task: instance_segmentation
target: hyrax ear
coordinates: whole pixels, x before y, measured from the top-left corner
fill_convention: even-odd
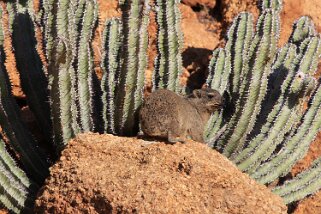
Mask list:
[[[201,98],[202,97],[204,92],[203,91],[202,89],[196,89],[192,91],[194,92],[193,93],[192,97],[197,98]]]

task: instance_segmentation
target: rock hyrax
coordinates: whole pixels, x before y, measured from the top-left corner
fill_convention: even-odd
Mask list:
[[[223,100],[222,96],[216,90],[210,89],[200,89],[194,90],[192,94],[186,97],[183,97],[171,91],[163,89],[159,89],[148,96],[142,104],[139,114],[141,128],[144,134],[148,136],[162,138],[167,140],[172,143],[179,141],[184,143],[186,139],[192,139],[200,142],[204,142],[203,133],[204,128],[212,113],[217,110],[222,106]]]

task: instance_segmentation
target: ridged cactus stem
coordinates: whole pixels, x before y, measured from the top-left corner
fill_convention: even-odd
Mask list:
[[[137,124],[137,109],[142,100],[141,94],[143,90],[144,75],[146,67],[146,60],[148,39],[148,34],[147,30],[149,11],[149,0],[142,1],[136,0],[128,0],[123,2],[120,6],[122,8],[123,38],[123,47],[121,51],[122,64],[120,69],[119,82],[116,98],[116,105],[119,109],[116,109],[115,118],[117,133],[123,135],[132,135],[136,133],[138,129]]]
[[[14,185],[15,183],[15,187],[24,191],[30,191],[34,193],[36,193],[36,192],[39,187],[38,185],[28,178],[26,174],[19,168],[16,162],[7,151],[5,144],[2,139],[1,141],[0,139],[0,152],[1,156],[0,163],[1,169],[5,170],[9,174],[10,180]]]
[[[243,104],[242,100],[245,98],[245,93],[240,99],[239,106],[242,106],[242,109],[237,109],[234,115],[228,125],[228,127],[233,127],[233,133],[226,132],[224,139],[228,142],[224,150],[223,154],[229,156],[233,153],[235,154],[242,149],[245,141],[246,135],[248,133],[252,130],[257,115],[260,111],[260,106],[266,93],[267,85],[267,76],[270,70],[270,67],[275,54],[279,30],[279,14],[275,11],[268,9],[261,15],[258,21],[256,35],[253,40],[253,44],[250,49],[248,65],[248,74],[252,77],[249,85],[245,87],[245,91],[249,91]]]
[[[23,211],[31,211],[33,205],[33,201],[36,193],[39,187],[31,181],[21,169],[17,165],[6,150],[5,145],[2,139],[0,141],[0,188],[1,190],[0,203],[4,205],[7,209],[14,213],[19,213]]]
[[[270,79],[269,86],[270,91],[266,97],[263,105],[262,112],[257,121],[256,129],[252,134],[252,138],[245,149],[233,159],[240,169],[250,173],[255,171],[262,161],[269,157],[276,147],[283,141],[285,136],[293,126],[301,117],[303,113],[302,108],[303,101],[298,100],[303,98],[298,92],[296,96],[293,93],[293,88],[299,91],[309,86],[303,82],[313,76],[317,67],[318,55],[313,53],[318,52],[318,38],[314,36],[315,32],[314,27],[311,21],[304,16],[297,21],[293,28],[293,32],[288,44],[280,50],[273,66],[273,70],[269,78]],[[302,78],[307,73],[307,78]],[[294,39],[292,35],[296,35]]]
[[[139,108],[142,102],[143,98],[143,91],[145,83],[145,71],[147,67],[148,59],[147,48],[148,50],[148,34],[145,32],[148,32],[148,27],[150,19],[149,18],[150,9],[149,0],[148,1],[144,1],[144,6],[142,18],[141,25],[139,29],[139,33],[141,36],[139,42],[138,65],[137,84],[136,82],[137,88],[135,91],[134,98],[134,107],[135,111]]]
[[[65,144],[75,135],[74,131],[72,128],[71,99],[72,101],[71,90],[71,82],[69,73],[69,69],[71,69],[71,56],[70,50],[66,44],[61,40],[52,50],[55,55],[52,55],[53,62],[49,64],[49,73],[51,105],[51,111],[53,126],[54,141],[58,150],[61,150]]]
[[[70,54],[72,56],[71,63],[73,65],[76,65],[78,62],[78,58],[77,58],[80,46],[79,41],[81,35],[80,32],[82,21],[84,15],[84,11],[86,0],[71,0],[70,3],[71,6],[68,9],[68,18],[69,22],[68,29],[69,32],[67,36],[69,36]],[[78,96],[79,98],[78,91],[78,74],[76,66],[70,66],[69,68],[69,72],[71,84],[70,86],[71,104],[70,109],[71,107],[71,121],[73,133],[76,134],[80,133],[82,130],[80,121],[79,117],[80,113],[79,105],[80,107]]]
[[[292,44],[288,44],[279,50],[275,60],[272,67],[272,71],[268,77],[269,81],[268,86],[269,93],[265,96],[262,106],[262,112],[257,119],[257,124],[250,134],[249,139],[251,139],[259,133],[263,128],[266,132],[266,129],[261,127],[268,121],[273,123],[273,117],[276,117],[285,100],[284,94],[288,92],[288,88],[295,74],[293,63],[297,56],[296,54],[297,50],[296,46]],[[266,112],[270,112],[270,111],[274,112],[269,118]],[[279,108],[275,108],[276,104]],[[290,72],[293,75],[289,75]],[[274,108],[276,110],[271,110]],[[289,69],[292,68],[292,70]]]
[[[238,160],[242,159],[246,153],[248,158],[242,163],[238,164],[239,168],[248,172],[254,172],[261,162],[265,161],[273,152],[279,144],[283,142],[285,136],[296,123],[297,125],[303,114],[302,107],[303,102],[298,101],[303,98],[299,96],[301,91],[304,91],[307,85],[301,83],[297,93],[298,94],[290,94],[292,93],[290,89],[297,81],[304,82],[299,78],[297,77],[298,73],[308,73],[308,75],[312,75],[316,71],[316,67],[310,67],[316,65],[315,61],[318,60],[318,55],[313,53],[320,53],[320,46],[319,39],[315,37],[316,38],[309,39],[306,50],[297,56],[296,59],[291,62],[291,58],[285,61],[284,67],[289,69],[288,77],[286,78],[282,87],[282,94],[268,117],[267,122],[261,129],[261,133],[254,138],[249,144],[249,148],[244,149],[236,158]],[[246,168],[255,162],[257,163],[250,168]],[[292,47],[292,57],[295,50]],[[284,97],[288,97],[286,101],[284,101]],[[254,146],[258,144],[258,147]]]
[[[107,21],[104,27],[103,38],[102,51],[103,53],[102,58],[102,62],[103,76],[101,82],[102,93],[103,110],[104,132],[109,133],[116,134],[115,121],[115,97],[118,79],[119,77],[119,71],[121,62],[120,58],[121,32],[121,23],[119,19],[113,19]]]
[[[214,148],[214,147],[218,149],[216,144],[215,144],[218,137],[217,135],[221,129],[224,123],[223,116],[223,111],[221,110],[222,111],[214,112],[214,113],[210,118],[206,125],[204,134],[203,136],[205,140],[206,138],[206,142],[209,147]]]
[[[94,123],[95,119],[94,105],[93,78],[94,73],[93,68],[93,55],[91,46],[91,42],[93,38],[93,33],[97,19],[97,4],[95,0],[86,1],[82,0],[61,0],[57,2],[48,1],[44,2],[44,15],[48,25],[45,29],[46,37],[48,41],[46,50],[49,64],[48,69],[50,94],[51,110],[55,142],[58,150],[61,150],[73,136],[80,132],[95,131]]]
[[[317,33],[311,20],[307,17],[302,17],[294,23],[293,31],[287,44],[276,53],[279,34],[279,17],[282,1],[278,0],[261,0],[261,14],[257,23],[257,29],[254,37],[249,36],[250,28],[245,28],[252,23],[246,19],[246,14],[239,15],[234,21],[228,33],[228,41],[224,49],[218,49],[213,52],[213,57],[210,63],[207,85],[224,93],[227,102],[226,107],[221,113],[215,112],[209,121],[204,135],[208,145],[221,151],[242,170],[249,173],[251,177],[263,184],[271,183],[276,179],[286,175],[291,170],[292,166],[307,153],[310,144],[321,129],[321,123],[319,119],[321,115],[321,90],[320,79],[316,80],[315,75],[321,55],[320,37]],[[321,159],[317,159],[313,164],[311,168],[303,172],[296,177],[273,189],[273,192],[281,196],[287,204],[301,199],[321,188],[320,178],[321,174]],[[229,73],[229,78],[226,84],[224,72]],[[247,44],[245,37],[250,44],[248,50],[242,47]],[[306,110],[304,109],[306,102],[310,99]]]
[[[95,25],[97,18],[97,6],[95,1],[91,0],[92,1],[86,1],[85,8],[82,25],[81,35],[79,40],[78,65],[77,76],[78,74],[78,80],[77,84],[78,89],[79,109],[82,131],[86,132],[94,130],[93,117],[93,88],[92,84],[93,78],[93,55],[90,42],[92,41],[93,33],[93,29]]]
[[[0,45],[2,49],[3,49],[4,41],[4,37],[3,26],[3,22],[1,17],[0,22]],[[0,17],[4,16],[3,15],[3,11],[0,5]],[[4,54],[4,50],[2,50],[1,50],[1,54],[3,52]]]
[[[59,0],[56,2],[58,10],[57,11],[56,25],[57,31],[57,37],[60,38],[68,38],[68,10],[71,5],[69,4],[70,2],[70,0]]]
[[[306,197],[311,194],[315,193],[317,190],[321,188],[321,158],[318,158],[318,159],[314,161],[312,165],[306,170],[302,172],[292,179],[288,181],[287,181],[283,184],[284,185],[278,186],[272,189],[272,192],[282,197],[285,203],[288,204],[292,203],[292,202],[300,200]]]
[[[170,90],[175,91],[179,93],[185,93],[185,87],[181,85],[180,78],[183,71],[182,68],[182,57],[181,55],[183,40],[182,32],[180,28],[180,13],[178,7],[179,1],[173,0],[166,1],[162,0],[156,0],[156,19],[158,26],[158,30],[157,34],[158,42],[157,46],[158,54],[155,60],[154,83],[153,89],[162,88],[166,88]]]
[[[55,0],[44,0],[42,1],[43,7],[43,12],[44,20],[43,18],[44,23],[43,30],[43,34],[45,49],[46,57],[48,62],[52,61],[51,60],[52,51],[54,44],[54,39],[57,35],[57,31],[55,30],[55,26],[56,18],[53,14],[58,10],[57,5]]]
[[[282,7],[282,0],[260,0],[260,5],[261,3],[260,7],[261,11],[264,11],[265,9],[269,9],[271,8],[275,10],[280,11]]]
[[[225,63],[225,59],[226,55],[224,49],[216,49],[213,53],[212,58],[210,62],[209,69],[209,74],[206,83],[209,88],[212,88],[217,90],[223,95],[226,90],[227,82],[230,72],[230,70],[225,70],[225,65],[228,63]],[[217,112],[214,113],[210,118],[205,129],[204,135],[204,139],[206,139],[208,143],[208,145],[212,147],[214,144],[214,142],[210,142],[208,141],[214,137],[221,127],[221,124],[223,119],[222,116],[222,110],[221,113]]]
[[[310,144],[313,140],[321,127],[321,121],[315,118],[320,118],[321,110],[321,87],[319,85],[318,89],[314,95],[311,105],[308,110],[304,116],[303,121],[295,133],[288,137],[283,146],[281,150],[275,155],[271,156],[269,161],[261,165],[256,172],[254,172],[251,176],[256,179],[261,183],[269,183],[278,177],[285,175],[297,161],[303,157],[306,153],[308,149]]]
[[[209,71],[209,76],[207,82],[208,87],[218,90],[222,95],[226,89],[227,83],[228,78],[230,73],[229,70],[225,70],[225,65],[229,63],[231,61],[227,62],[226,63],[226,59],[227,55],[225,50],[223,49],[217,49],[213,52],[213,56],[210,62]]]
[[[317,35],[314,25],[312,21],[309,17],[305,16],[302,17],[296,21],[295,22],[293,26],[293,31],[290,37],[289,41],[294,44],[298,45],[306,38],[314,36],[318,36]]]
[[[29,210],[32,206],[35,194],[39,187],[32,181],[28,178],[24,171],[19,168],[17,164],[9,154],[1,137],[0,142],[0,189],[1,193],[0,200],[0,204],[5,207],[11,212],[18,213]],[[4,97],[7,103],[14,101],[10,93],[10,86],[8,89],[8,81],[4,75],[5,67],[4,65],[5,55],[3,46],[4,40],[2,25],[2,21],[0,21],[0,73],[1,91],[0,96],[2,96],[4,91],[5,96],[1,97],[1,101]],[[15,147],[17,152],[24,151],[29,148],[23,146],[23,144],[19,144],[17,141],[11,142],[11,139],[15,140],[13,130],[8,127],[7,121],[7,117],[12,115],[7,115],[0,101],[0,121],[2,128],[2,132],[6,134],[13,147]],[[34,170],[41,170],[36,166],[32,166],[31,160],[26,156],[31,155],[23,152],[21,159],[25,168],[30,173],[34,173]],[[15,105],[14,103],[11,107],[9,103],[9,112]],[[3,10],[0,7],[0,16]],[[10,118],[10,123],[15,118]],[[38,176],[40,174],[34,174],[34,176]],[[21,131],[16,129],[15,129],[15,131]],[[41,177],[39,181],[42,182]],[[7,91],[10,94],[6,94]],[[27,138],[22,140],[28,140]]]
[[[228,56],[231,58],[230,62],[230,66],[232,69],[230,78],[232,84],[229,86],[231,87],[229,91],[232,97],[232,101],[236,101],[239,96],[239,90],[241,82],[241,77],[245,75],[244,62],[246,62],[247,55],[251,42],[252,37],[253,39],[253,18],[251,14],[245,13],[241,13],[235,20],[232,25],[228,32],[228,41],[225,48]],[[223,84],[226,85],[228,84]]]
[[[258,146],[262,147],[265,143],[260,143],[265,140],[270,129],[275,120],[279,114],[282,108],[285,104],[284,97],[291,82],[293,78],[295,73],[295,69],[291,69],[292,73],[289,72],[290,67],[295,59],[296,55],[296,46],[291,46],[288,48],[284,48],[279,52],[278,59],[282,59],[283,62],[282,67],[278,66],[275,68],[277,73],[277,77],[281,77],[287,75],[283,82],[281,90],[281,93],[277,102],[273,102],[273,97],[276,96],[273,92],[280,93],[276,91],[271,91],[269,95],[270,99],[267,99],[274,104],[273,109],[268,116],[264,125],[261,129],[259,134],[255,138],[250,141],[249,146],[242,151],[233,161],[237,163],[244,158],[248,157],[254,160],[256,158],[251,158],[254,149],[261,151],[255,147],[259,147]],[[289,108],[286,115],[288,116],[291,111]],[[239,165],[240,168],[243,169],[242,165]],[[279,81],[275,80],[276,83],[280,83]],[[262,110],[265,110],[264,106]],[[286,53],[286,55],[282,54]]]
[[[241,76],[246,76],[247,69],[245,69],[246,62],[248,55],[247,53],[250,46],[250,41],[253,36],[253,18],[251,14],[246,13],[242,13],[235,18],[232,25],[229,30],[227,35],[228,39],[225,49],[216,49],[213,54],[209,67],[209,74],[206,82],[209,87],[218,90],[223,96],[226,92],[231,95],[229,103],[233,105],[239,97],[241,80],[245,83],[246,79],[242,80]],[[205,138],[208,142],[208,145],[213,146],[220,150],[222,146],[212,141],[218,139],[215,136],[219,131],[222,126],[223,117],[224,113],[221,113],[221,117],[219,119],[217,114],[214,114],[209,121],[205,133]]]
[[[11,90],[8,78],[5,73],[4,68],[2,65],[2,53],[0,53],[0,115],[0,122],[2,129],[4,133],[9,139],[12,146],[21,156],[21,161],[28,175],[32,177],[37,182],[41,183],[48,174],[48,165],[44,157],[41,153],[37,148],[37,144],[25,126],[22,122],[19,112],[19,108],[11,94]]]

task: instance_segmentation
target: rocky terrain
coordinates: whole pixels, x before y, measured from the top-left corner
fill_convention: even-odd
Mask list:
[[[81,134],[69,143],[68,147],[64,150],[60,159],[51,169],[50,177],[46,181],[45,185],[40,191],[35,207],[35,213],[181,213],[219,213],[223,214],[256,213],[269,213],[273,214],[286,213],[286,207],[283,203],[281,198],[273,194],[264,186],[258,184],[247,175],[241,172],[226,158],[217,152],[200,143],[192,141],[184,144],[178,143],[173,145],[160,142],[145,141],[133,138],[123,138],[110,135],[88,134]]]

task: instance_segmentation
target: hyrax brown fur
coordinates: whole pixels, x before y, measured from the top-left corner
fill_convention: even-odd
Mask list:
[[[203,135],[204,128],[212,113],[217,110],[222,106],[223,100],[222,96],[216,90],[210,89],[200,89],[194,90],[192,94],[186,97],[183,97],[171,91],[163,89],[159,89],[149,95],[143,103],[139,112],[139,116],[141,128],[144,134],[148,136],[162,138],[167,140],[172,143],[179,141],[184,143],[188,138],[200,142],[204,142]]]

